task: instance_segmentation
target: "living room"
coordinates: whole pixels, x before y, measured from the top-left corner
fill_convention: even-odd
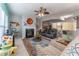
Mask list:
[[[79,4],[77,3],[71,3],[73,4],[69,3],[2,3],[0,7],[3,9],[0,9],[1,13],[1,15],[4,17],[0,19],[5,19],[3,20],[5,21],[1,21],[1,25],[0,24],[1,29],[0,40],[0,55],[6,55],[4,56],[8,55],[23,56],[57,56],[66,55],[66,53],[64,53],[64,51],[68,47],[71,42],[74,41],[75,38],[79,32],[78,30],[79,26],[79,7],[76,6],[79,6]],[[73,54],[71,53],[70,53],[68,54]],[[7,52],[4,51],[6,50]],[[78,54],[77,51],[76,53]],[[3,22],[3,25],[2,23]],[[10,40],[11,39],[13,40]],[[9,49],[6,49],[7,48]],[[13,49],[10,49],[11,48]],[[22,52],[23,51],[25,52]]]

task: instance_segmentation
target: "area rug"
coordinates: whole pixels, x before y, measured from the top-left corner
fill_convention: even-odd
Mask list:
[[[45,39],[45,38],[43,38],[43,41],[37,42],[36,43],[31,40],[29,37],[28,39],[24,39],[25,41],[24,42],[26,41],[26,43],[28,43],[29,42],[30,45],[27,44],[25,45],[26,49],[28,49],[28,52],[31,51],[32,56],[58,56],[61,55],[61,54],[64,48],[66,47],[63,46],[56,43],[54,41],[51,41],[51,40],[48,41],[48,40]],[[29,46],[32,46],[29,48]],[[54,44],[52,44],[53,42]],[[56,45],[58,45],[57,47]],[[55,44],[56,44],[56,45]],[[58,47],[59,46],[59,47]],[[60,47],[61,46],[61,47]]]

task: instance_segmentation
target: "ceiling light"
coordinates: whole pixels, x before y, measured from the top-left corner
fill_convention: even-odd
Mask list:
[[[39,16],[41,16],[40,12],[38,15]]]
[[[65,20],[65,18],[68,18],[74,16],[72,15],[67,15],[60,17],[61,20]]]
[[[44,16],[43,12],[41,15],[42,16]]]
[[[38,16],[44,16],[44,14],[43,13],[39,13]]]
[[[66,20],[62,17],[60,17],[61,20]]]
[[[72,16],[74,15],[68,15],[64,16],[64,18],[67,18]]]

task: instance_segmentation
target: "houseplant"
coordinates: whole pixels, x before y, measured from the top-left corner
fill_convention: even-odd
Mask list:
[[[36,35],[34,40],[37,41],[41,41],[41,36],[39,32],[36,32]]]

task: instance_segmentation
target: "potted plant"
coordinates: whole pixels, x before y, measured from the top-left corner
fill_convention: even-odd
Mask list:
[[[41,36],[39,32],[36,32],[35,41],[41,41]]]

